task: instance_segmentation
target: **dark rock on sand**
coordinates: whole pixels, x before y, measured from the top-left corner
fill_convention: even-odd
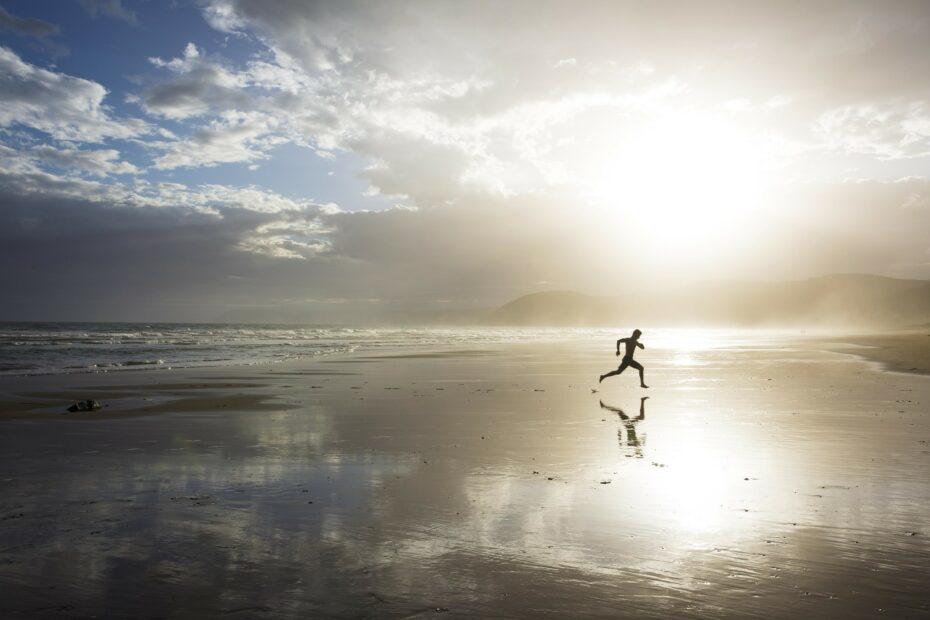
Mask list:
[[[83,400],[76,402],[67,408],[67,412],[87,412],[99,410],[102,406],[97,400]]]

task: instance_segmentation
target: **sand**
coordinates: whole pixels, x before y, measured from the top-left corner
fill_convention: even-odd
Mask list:
[[[920,331],[910,331],[886,334],[847,336],[831,340],[833,350],[857,355],[878,363],[884,369],[896,372],[911,372],[921,374],[930,374],[930,330],[925,329]]]
[[[271,366],[2,380],[0,442],[0,617],[179,617],[540,616],[791,618],[921,617],[930,615],[930,417],[930,377],[882,372],[875,364],[825,349],[821,341],[759,341],[711,350],[696,342],[640,352],[651,389],[641,390],[631,372],[597,386],[595,377],[616,364],[611,343],[511,345],[485,349],[347,356]],[[65,404],[79,398],[95,398],[111,405],[95,414],[59,414]]]

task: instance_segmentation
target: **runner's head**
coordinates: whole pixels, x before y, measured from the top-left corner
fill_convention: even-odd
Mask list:
[[[641,336],[642,332],[638,329],[635,329],[633,332],[633,338],[637,338],[637,339]]]

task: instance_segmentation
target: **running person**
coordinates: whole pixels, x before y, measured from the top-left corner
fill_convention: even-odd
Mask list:
[[[616,355],[620,357],[620,347],[621,343],[625,343],[625,353],[617,370],[604,374],[599,377],[599,384],[606,378],[620,374],[628,367],[632,367],[638,370],[640,378],[641,388],[649,388],[644,382],[644,367],[633,359],[634,354],[637,347],[644,349],[644,345],[638,341],[642,333],[639,329],[633,330],[632,337],[619,339],[616,344]]]

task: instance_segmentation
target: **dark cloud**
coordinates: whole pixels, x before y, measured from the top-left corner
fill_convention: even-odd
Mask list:
[[[251,96],[245,90],[246,82],[244,78],[215,60],[205,57],[195,45],[190,42],[181,57],[166,61],[158,58],[151,59],[152,63],[159,67],[165,68],[175,74],[172,78],[152,86],[143,93],[142,104],[149,113],[171,118],[185,118],[202,114],[209,111],[241,110],[254,107]]]
[[[9,291],[0,307],[0,315],[8,319],[76,319],[217,320],[230,308],[255,303],[308,297],[323,288],[340,294],[338,261],[328,259],[316,264],[301,260],[275,258],[241,249],[242,241],[256,236],[256,231],[270,222],[309,217],[231,209],[216,214],[178,205],[153,208],[6,190],[0,191],[0,244],[3,248],[4,266],[0,273],[0,286]],[[6,188],[9,178],[0,179]]]
[[[668,263],[675,249],[644,251],[635,241],[651,231],[597,219],[597,213],[567,210],[561,201],[493,200],[430,209],[326,214],[315,210],[262,212],[230,207],[217,212],[168,203],[156,208],[24,192],[12,189],[7,175],[0,196],[0,245],[5,259],[0,284],[7,292],[0,319],[71,318],[217,320],[238,309],[261,307],[315,308],[300,315],[333,321],[350,310],[319,307],[318,299],[364,299],[368,318],[380,316],[387,307],[421,308],[441,298],[455,306],[491,305],[534,290],[571,288],[619,295],[624,291],[675,285],[675,266]],[[867,271],[900,276],[929,271],[930,257],[925,231],[930,229],[930,184],[920,179],[895,183],[848,183],[832,186],[802,187],[777,199],[785,206],[778,215],[755,223],[755,233],[731,246],[737,260],[721,269],[719,250],[713,243],[697,243],[674,261],[689,268],[688,279],[744,278],[766,273],[772,278],[807,277],[813,264],[827,271]],[[250,251],[243,241],[264,239],[284,252]],[[810,205],[833,204],[809,218]],[[310,249],[300,244],[312,239],[324,244]]]
[[[61,29],[56,25],[36,18],[22,18],[11,14],[0,5],[0,29],[21,35],[35,37],[44,37],[58,35]]]

